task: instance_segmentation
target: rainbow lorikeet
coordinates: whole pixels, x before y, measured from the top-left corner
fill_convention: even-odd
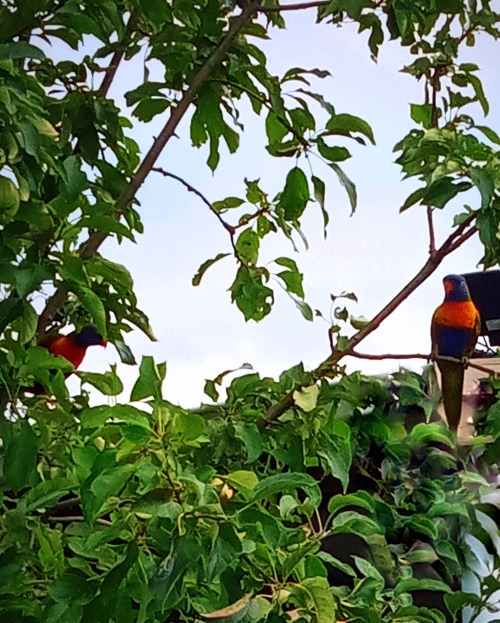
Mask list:
[[[62,356],[72,363],[76,370],[83,361],[87,348],[90,346],[97,345],[106,346],[107,342],[103,338],[98,332],[95,326],[91,325],[87,325],[80,331],[74,331],[67,335],[48,335],[44,337],[39,341],[38,345],[46,348],[51,353],[56,356]]]
[[[97,345],[106,346],[107,342],[99,333],[94,325],[87,325],[79,331],[74,331],[68,335],[54,334],[50,334],[45,336],[39,340],[38,345],[44,347],[53,355],[63,357],[73,364],[75,369],[79,367],[83,360],[89,346]],[[28,392],[36,395],[43,394],[45,389],[41,383],[37,382],[33,387],[25,387],[21,388],[21,392]],[[68,373],[67,376],[72,373]]]
[[[461,416],[464,375],[464,360],[472,354],[480,331],[480,315],[471,298],[466,281],[461,275],[448,275],[443,280],[445,295],[444,301],[434,312],[431,325],[432,353],[437,359],[437,364],[441,373],[442,395],[445,413],[450,429],[457,431]],[[461,361],[454,361],[440,360],[439,357],[451,357]]]

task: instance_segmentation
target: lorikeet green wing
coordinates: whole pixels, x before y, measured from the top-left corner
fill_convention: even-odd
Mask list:
[[[465,279],[459,275],[449,275],[443,279],[445,295],[443,303],[434,311],[431,326],[432,351],[437,360],[442,379],[442,395],[445,413],[449,426],[453,431],[457,431],[461,416],[464,378],[464,360],[472,354],[480,331],[480,318],[479,313],[472,300]],[[452,357],[460,360],[460,362],[441,360],[438,357]]]

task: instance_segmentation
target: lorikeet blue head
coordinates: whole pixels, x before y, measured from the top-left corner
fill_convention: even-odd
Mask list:
[[[81,347],[88,348],[86,347],[97,345],[106,346],[106,340],[100,335],[95,326],[91,325],[87,325],[80,332],[75,332],[72,336],[76,344]]]
[[[453,301],[458,302],[471,300],[469,290],[465,278],[460,275],[452,274],[444,277],[443,281],[445,292],[445,301]]]

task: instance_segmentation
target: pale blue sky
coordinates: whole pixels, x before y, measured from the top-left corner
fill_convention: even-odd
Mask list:
[[[302,225],[311,249],[297,255],[287,242],[275,236],[263,245],[263,263],[281,255],[291,255],[305,274],[306,301],[330,317],[330,292],[355,291],[360,303],[350,305],[353,315],[371,317],[415,275],[427,258],[428,242],[425,211],[417,206],[400,215],[397,209],[415,186],[415,181],[401,181],[400,169],[394,162],[393,146],[412,127],[408,104],[423,102],[423,86],[399,70],[408,60],[407,52],[390,41],[381,47],[378,65],[370,61],[366,32],[359,36],[351,25],[341,28],[315,24],[315,11],[287,15],[287,31],[271,30],[272,40],[263,44],[272,71],[278,74],[293,66],[328,69],[333,77],[314,81],[314,90],[322,92],[338,111],[359,115],[371,124],[378,145],[363,147],[351,142],[353,157],[343,165],[358,189],[358,210],[352,218],[346,193],[321,162],[312,160],[315,173],[327,181],[327,204],[331,218],[326,242],[323,238],[319,207],[311,204]],[[278,292],[272,314],[260,323],[246,323],[227,292],[235,273],[234,262],[229,258],[211,268],[198,288],[191,287],[191,278],[203,261],[231,248],[227,234],[203,203],[176,182],[152,173],[139,194],[145,231],[135,246],[126,240],[120,248],[108,241],[102,249],[111,258],[128,266],[134,278],[141,307],[149,315],[159,343],[153,344],[137,330],[130,334],[130,343],[138,360],[142,354],[152,354],[157,361],[167,361],[166,398],[189,407],[210,400],[203,395],[204,380],[248,361],[262,374],[273,376],[302,360],[308,369],[317,366],[329,353],[326,323],[319,319],[307,323],[286,295]],[[263,120],[256,119],[244,103],[242,118],[246,128],[239,152],[232,156],[223,152],[220,166],[213,176],[206,164],[207,150],[190,147],[187,119],[178,128],[179,139],[172,139],[157,165],[184,178],[211,201],[244,193],[243,178],[257,179],[272,196],[281,189],[292,160],[270,158],[264,148]],[[433,310],[443,299],[441,279],[446,273],[473,271],[482,254],[479,243],[474,239],[444,262],[440,269],[373,334],[358,347],[361,352],[386,353],[430,352],[429,323]],[[483,37],[475,49],[465,48],[462,60],[477,62],[492,109],[486,123],[500,133],[500,89],[498,83],[499,44]],[[140,81],[143,71],[138,58],[127,67],[121,67],[111,95],[116,97],[136,85],[128,80],[135,70]],[[133,134],[145,151],[166,120],[163,114],[148,126],[135,122]],[[104,356],[102,349],[91,349],[82,368],[103,370],[119,356],[109,347]],[[398,361],[368,362],[350,359],[348,368],[374,372],[390,372],[398,368]],[[447,237],[454,209],[436,215],[437,242]],[[125,379],[132,384],[138,369],[119,365]],[[417,360],[402,364],[419,370],[424,362]],[[469,203],[477,205],[478,193],[470,192]]]

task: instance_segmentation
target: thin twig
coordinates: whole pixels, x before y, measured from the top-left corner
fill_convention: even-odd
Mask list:
[[[283,5],[271,7],[266,7],[262,6],[259,8],[259,12],[264,13],[272,13],[288,11],[304,10],[305,9],[322,7],[331,4],[331,0],[316,0],[311,2],[305,2],[293,4]]]
[[[46,520],[50,523],[63,523],[82,522],[86,522],[86,519],[82,516],[67,516],[63,517],[50,517]],[[99,518],[94,521],[99,524],[106,526],[111,526],[113,525],[111,521]]]
[[[124,45],[138,22],[138,14],[136,11],[132,11],[127,24],[123,38],[118,49],[114,53],[107,69],[106,69],[104,77],[99,90],[100,95],[106,96],[113,81],[119,66],[124,56],[125,52]]]
[[[369,360],[380,360],[393,359],[397,360],[406,359],[424,359],[429,361],[432,360],[437,362],[442,361],[446,361],[463,364],[463,360],[454,357],[440,356],[435,356],[431,354],[414,353],[410,354],[373,354],[361,353],[357,351],[351,351],[348,356]],[[469,367],[497,377],[500,374],[494,370],[467,360],[465,367]]]
[[[350,356],[362,359],[373,360],[398,359],[431,359],[433,355],[429,354],[416,353],[410,354],[374,354],[362,353],[353,350],[349,353],[349,357]]]
[[[115,207],[115,216],[117,220],[123,215],[154,166],[163,149],[174,135],[177,127],[204,84],[210,79],[214,70],[224,59],[232,43],[247,23],[260,8],[260,0],[254,0],[244,7],[241,13],[232,19],[228,31],[218,46],[193,78],[190,84],[177,104],[171,108],[169,119],[139,166],[135,174],[117,201]],[[67,299],[67,291],[61,286],[48,300],[38,320],[38,333],[43,333],[56,313],[60,309]],[[79,249],[79,255],[84,261],[94,256],[103,242],[109,236],[109,232],[93,231]]]
[[[427,206],[427,217],[429,233],[429,253],[431,257],[435,254],[436,250],[435,239],[435,234],[433,220],[433,211],[431,206]]]
[[[166,177],[170,177],[181,183],[188,191],[193,193],[201,199],[210,210],[217,218],[225,229],[228,231],[233,249],[233,251],[237,257],[237,252],[234,240],[235,228],[225,221],[217,210],[215,210],[211,202],[198,190],[179,176],[169,172],[160,167],[153,167],[151,171],[157,172]]]

